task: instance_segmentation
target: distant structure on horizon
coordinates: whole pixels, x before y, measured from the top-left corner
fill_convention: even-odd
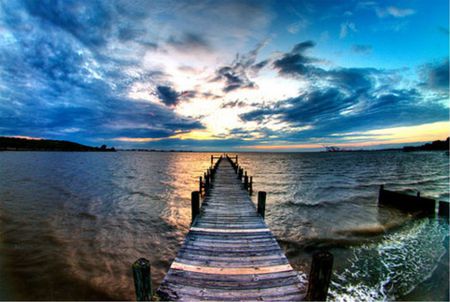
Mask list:
[[[328,152],[341,152],[348,151],[343,149],[342,149],[336,146],[324,146],[324,147],[327,153]]]

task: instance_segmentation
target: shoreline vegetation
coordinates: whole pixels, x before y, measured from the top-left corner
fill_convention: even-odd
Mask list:
[[[41,139],[32,139],[12,137],[4,137],[0,136],[0,151],[70,151],[93,152],[111,152],[120,151],[143,152],[195,152],[191,150],[176,150],[148,149],[144,148],[118,149],[104,145],[97,147],[88,146],[69,141]],[[324,146],[325,151],[317,151],[320,152],[363,152],[386,151],[403,151],[407,152],[422,151],[449,151],[449,137],[445,140],[438,140],[418,146],[406,146],[399,148],[373,149],[344,149],[334,146]],[[208,151],[199,151],[202,152],[210,152]]]
[[[72,151],[95,152],[114,152],[116,151],[114,147],[109,148],[105,145],[98,147],[93,147],[80,144],[68,141],[58,140],[36,139],[31,139],[11,137],[0,137],[0,151]]]

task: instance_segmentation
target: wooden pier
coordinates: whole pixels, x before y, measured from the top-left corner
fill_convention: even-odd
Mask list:
[[[228,157],[220,157],[204,176],[200,184],[200,190],[205,192],[202,204],[199,208],[199,192],[193,192],[193,222],[184,242],[157,292],[159,299],[192,301],[196,300],[245,301],[293,301],[304,300],[307,292],[306,285],[292,268],[273,235],[264,221],[265,194],[259,194],[259,205],[257,209],[249,197],[249,192],[252,188],[252,179],[237,165],[237,156],[235,162]]]

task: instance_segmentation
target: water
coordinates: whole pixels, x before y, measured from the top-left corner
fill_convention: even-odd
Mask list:
[[[198,188],[198,178],[209,165],[209,153],[150,153],[128,152],[104,153],[36,152],[0,152],[0,299],[53,300],[96,300],[113,299],[128,300],[134,297],[130,264],[141,255],[151,260],[154,286],[159,284],[182,243],[190,222],[190,192]],[[449,157],[440,152],[406,153],[394,151],[388,152],[276,154],[272,153],[243,153],[239,155],[240,162],[254,177],[254,191],[267,190],[266,220],[296,270],[308,272],[312,252],[318,248],[329,248],[336,257],[329,297],[335,300],[448,299],[448,224],[436,218],[415,219],[398,211],[376,206],[379,184],[385,184],[386,188],[411,193],[420,190],[422,195],[449,201]]]

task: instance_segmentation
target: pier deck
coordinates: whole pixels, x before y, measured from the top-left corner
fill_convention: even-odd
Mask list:
[[[160,298],[164,300],[205,300],[240,301],[244,300],[275,301],[304,300],[306,292],[306,285],[298,276],[289,263],[279,246],[275,238],[256,209],[242,183],[237,177],[230,161],[225,158],[218,164],[212,184],[204,200],[199,214],[195,219],[183,244],[157,292]]]

